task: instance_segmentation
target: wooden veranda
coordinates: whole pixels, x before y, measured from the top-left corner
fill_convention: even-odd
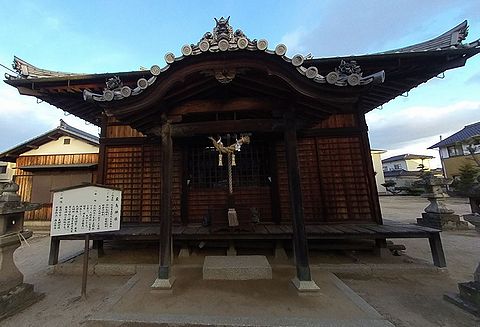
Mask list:
[[[428,238],[434,265],[438,267],[446,267],[446,262],[440,237],[440,230],[409,224],[386,221],[383,225],[371,224],[351,224],[309,225],[305,227],[308,240],[376,240],[376,247],[385,247],[385,239],[418,238]],[[293,232],[292,226],[283,224],[255,224],[250,231],[243,230],[233,233],[229,230],[212,232],[210,228],[197,224],[191,224],[184,226],[174,226],[172,229],[173,241],[193,241],[197,242],[215,240],[226,240],[230,241],[241,240],[291,240]],[[160,236],[160,225],[146,225],[130,224],[115,232],[109,232],[92,235],[91,239],[102,242],[106,240],[145,241],[159,241]],[[51,265],[57,264],[60,242],[62,240],[83,239],[78,235],[52,237],[49,261]]]

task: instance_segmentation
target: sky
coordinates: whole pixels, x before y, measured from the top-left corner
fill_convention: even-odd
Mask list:
[[[214,17],[231,16],[230,23],[234,29],[241,28],[250,39],[266,38],[272,50],[278,42],[287,45],[289,55],[310,53],[316,58],[346,55],[358,55],[389,50],[421,42],[439,35],[466,19],[470,27],[467,43],[480,38],[480,1],[476,0],[405,0],[387,1],[383,0],[287,1],[148,1],[21,1],[0,0],[2,23],[0,29],[0,64],[10,67],[15,55],[41,68],[59,71],[82,73],[98,73],[130,71],[156,64],[164,67],[164,53],[171,52],[179,56],[182,44],[196,43],[203,35],[214,27]],[[428,154],[435,156],[433,166],[440,166],[438,151],[426,149],[438,141],[441,134],[445,138],[468,124],[480,121],[480,55],[470,59],[464,67],[446,72],[444,78],[435,78],[402,96],[367,114],[371,148],[387,150],[383,158],[405,153]],[[74,126],[94,134],[99,132],[98,128],[45,103],[39,103],[35,98],[19,95],[16,89],[0,81],[0,152],[56,127],[61,119]],[[0,66],[1,73],[9,72]]]

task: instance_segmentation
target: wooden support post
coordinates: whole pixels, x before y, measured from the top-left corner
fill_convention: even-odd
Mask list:
[[[288,179],[291,211],[293,230],[293,246],[297,277],[298,281],[311,281],[311,274],[309,264],[307,239],[305,229],[301,187],[299,165],[297,150],[297,141],[295,123],[295,116],[286,114],[285,117],[285,145]]]
[[[446,267],[446,261],[444,253],[440,236],[440,233],[431,233],[429,237],[429,241],[433,260],[435,266],[440,267]]]
[[[102,113],[101,124],[100,140],[99,153],[99,163],[97,169],[96,183],[101,184],[105,184],[106,159],[106,153],[107,147],[104,141],[107,139],[108,118],[105,113]]]
[[[104,247],[103,249],[104,241],[102,240],[93,240],[92,245],[92,252],[94,252],[97,259],[103,256],[104,254]]]
[[[370,144],[368,134],[368,128],[362,108],[362,103],[361,100],[358,104],[357,122],[361,130],[361,143],[362,151],[363,159],[362,157],[363,165],[364,169],[367,175],[367,179],[369,192],[369,198],[371,213],[375,221],[379,224],[383,224],[383,222],[380,205],[377,187],[375,177],[375,173],[372,160]]]
[[[277,141],[275,138],[271,138],[268,142],[272,145],[269,147],[270,179],[271,177],[270,184],[270,189],[271,207],[272,219],[275,224],[280,224],[282,219],[281,215],[280,198],[278,178],[278,173],[277,156],[276,147]]]
[[[82,280],[81,297],[86,300],[86,290],[87,284],[88,270],[89,250],[89,245],[90,237],[89,239],[90,234],[86,233],[88,234],[85,234],[85,247],[84,252],[83,269]]]
[[[385,238],[380,238],[382,239],[375,239],[375,247],[374,251],[377,256],[381,257],[388,251],[389,251],[387,247],[387,243]]]
[[[187,225],[189,221],[188,212],[188,199],[189,185],[188,181],[190,177],[189,178],[188,171],[188,149],[186,144],[182,144],[182,173],[181,177],[182,181],[181,196],[181,221],[183,225]]]
[[[51,265],[56,265],[58,262],[59,253],[60,241],[61,240],[54,236],[51,237],[50,247],[48,264]]]
[[[173,148],[171,134],[171,127],[169,121],[164,121],[161,130],[161,146],[162,155],[161,200],[160,239],[160,250],[159,259],[158,280],[168,280],[171,278],[170,274],[172,243],[171,208],[173,157]]]

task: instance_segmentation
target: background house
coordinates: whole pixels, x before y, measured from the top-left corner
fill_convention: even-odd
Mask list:
[[[474,164],[472,156],[467,148],[470,143],[477,147],[474,156],[480,160],[480,121],[466,126],[461,130],[433,145],[428,148],[431,149],[438,148],[443,169],[446,177],[455,178],[459,176],[459,168],[469,162]]]
[[[395,182],[395,188],[410,188],[417,181],[418,181],[421,174],[421,169],[429,171],[431,170],[430,160],[434,158],[433,156],[413,154],[402,154],[382,160],[383,171],[385,180]],[[441,174],[441,170],[437,171],[435,169],[434,173]]]
[[[422,167],[426,170],[430,170],[430,160],[434,158],[433,156],[413,154],[404,154],[395,156],[382,160],[383,171],[401,170],[410,171],[419,171]]]
[[[0,160],[16,166],[13,172],[13,179],[20,187],[19,193],[24,201],[43,204],[40,209],[28,212],[25,215],[27,226],[49,225],[49,221],[51,217],[51,190],[53,189],[76,185],[86,182],[95,182],[99,148],[99,138],[90,134],[68,125],[62,119],[58,127],[41,135],[16,146],[0,154]]]
[[[378,150],[372,149],[371,152],[372,159],[377,189],[379,195],[386,195],[387,193],[386,189],[382,184],[386,183],[385,182],[384,173],[382,168],[382,164],[381,155],[382,154],[386,152],[385,150]]]

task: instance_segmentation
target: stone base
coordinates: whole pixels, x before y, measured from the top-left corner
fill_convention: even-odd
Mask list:
[[[480,313],[479,308],[474,305],[471,303],[462,299],[459,294],[451,293],[445,293],[443,297],[446,301],[451,303],[472,314],[480,317]]]
[[[313,280],[307,281],[302,281],[295,277],[292,281],[293,284],[299,292],[317,292],[321,290]]]
[[[480,316],[480,282],[470,281],[472,282],[459,283],[458,286],[459,290],[459,294],[448,293],[444,295],[444,299],[477,316]]]
[[[272,279],[272,269],[268,261],[265,256],[255,255],[250,256],[206,256],[204,261],[203,270],[203,280],[251,280]]]
[[[26,308],[42,299],[45,295],[42,293],[35,293],[33,285],[24,283],[12,289],[8,292],[0,295],[0,321]]]
[[[479,233],[480,233],[480,215],[478,214],[465,214],[467,215],[463,215],[464,220],[475,226],[475,230]]]
[[[188,247],[189,246],[183,246],[180,250],[178,256],[178,258],[186,258],[190,257],[190,251]]]
[[[422,226],[434,228],[442,230],[468,230],[468,223],[460,220],[460,216],[455,214],[450,214],[428,213],[422,213],[422,218],[417,218],[417,224]]]
[[[167,290],[171,289],[175,281],[175,276],[174,278],[173,276],[168,279],[161,279],[157,278],[154,282],[151,287],[152,290]]]

